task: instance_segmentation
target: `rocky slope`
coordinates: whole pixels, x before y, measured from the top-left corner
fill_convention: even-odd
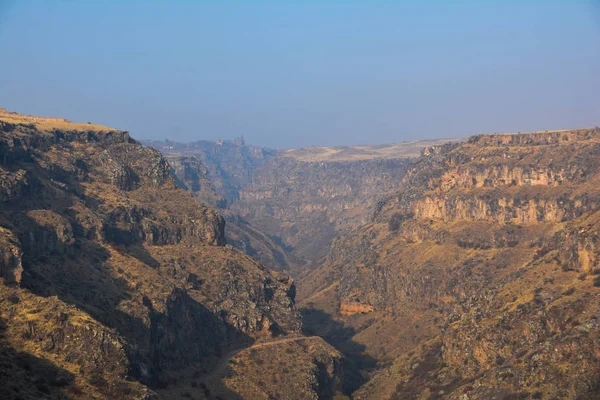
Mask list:
[[[600,252],[597,244],[600,233],[600,128],[523,134],[474,136],[465,143],[427,148],[405,176],[400,190],[378,203],[372,220],[357,230],[335,240],[324,263],[301,280],[299,295],[307,329],[326,338],[342,350],[373,378],[354,393],[354,399],[526,399],[597,399],[600,388]]]
[[[238,250],[225,245],[225,221],[217,212],[200,204],[176,184],[169,165],[159,152],[132,140],[127,133],[95,125],[9,114],[0,115],[0,306],[1,399],[69,398],[96,399],[157,399],[156,390],[167,393],[178,384],[172,375],[187,368],[202,370],[213,385],[220,380],[208,374],[228,352],[289,334],[299,335],[301,323],[294,304],[294,284],[288,276],[271,271]],[[306,358],[306,379],[317,381],[317,361],[327,357]],[[310,387],[315,396],[332,391],[334,379]],[[334,357],[333,350],[322,341],[324,352]],[[228,398],[240,397],[236,389],[229,392]]]

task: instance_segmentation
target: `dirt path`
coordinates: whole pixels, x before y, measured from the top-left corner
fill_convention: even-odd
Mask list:
[[[308,337],[300,337],[286,338],[267,342],[259,343],[253,345],[247,348],[242,349],[239,351],[249,350],[255,348],[260,348],[269,346],[281,343],[292,342],[304,340],[311,340],[320,339],[320,337],[316,336],[312,336]]]
[[[224,355],[215,366],[213,370],[201,378],[202,379],[209,382],[218,377],[219,375],[227,365],[230,359],[234,357],[240,353],[254,349],[267,347],[283,343],[300,341],[307,340],[315,340],[321,338],[317,336],[312,336],[310,337],[300,337],[286,338],[260,343],[255,344],[249,347],[244,348],[232,351]]]
[[[193,367],[182,373],[177,377],[180,383],[158,391],[159,395],[161,399],[170,400],[180,399],[183,392],[194,392],[196,397],[203,399],[210,398],[219,398],[226,399],[231,398],[231,392],[220,383],[220,379],[224,376],[230,360],[239,354],[244,352],[291,342],[319,340],[321,338],[314,335],[310,337],[286,337],[266,342],[257,343],[245,348],[234,350],[223,355],[209,372],[198,376],[194,371]],[[189,383],[192,381],[201,382],[209,387],[211,395],[207,397],[201,388],[190,388]]]

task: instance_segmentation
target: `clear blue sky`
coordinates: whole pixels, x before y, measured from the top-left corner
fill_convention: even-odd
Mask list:
[[[262,1],[56,1],[0,0],[0,105],[22,113],[65,117],[77,121],[100,123],[130,131],[137,138],[188,140],[227,138],[244,135],[247,142],[274,147],[394,142],[423,138],[464,136],[486,132],[542,130],[600,125],[600,8],[595,1]]]

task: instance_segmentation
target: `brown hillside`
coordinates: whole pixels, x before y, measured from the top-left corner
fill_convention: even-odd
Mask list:
[[[276,337],[298,333],[301,325],[294,303],[294,286],[289,276],[272,272],[243,253],[225,245],[224,219],[213,210],[201,205],[185,191],[177,187],[166,160],[154,149],[142,146],[123,131],[60,122],[60,126],[42,126],[26,117],[16,121],[12,116],[0,120],[0,350],[2,354],[0,396],[4,399],[72,398],[77,399],[156,399],[153,390],[178,390],[172,375],[187,368],[212,369],[225,353]],[[315,385],[313,391],[329,390]]]
[[[600,251],[597,243],[600,233],[600,128],[579,130],[507,135],[484,135],[472,137],[465,144],[451,144],[427,148],[405,176],[401,189],[379,204],[373,220],[356,231],[336,239],[324,264],[300,281],[300,296],[307,329],[342,348],[350,346],[377,359],[378,367],[370,369],[373,378],[352,396],[357,399],[508,399],[525,398],[564,399],[597,399],[600,386],[600,343],[598,339],[600,311]]]

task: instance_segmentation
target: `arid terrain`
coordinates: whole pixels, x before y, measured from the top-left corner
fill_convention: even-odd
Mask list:
[[[508,134],[477,135],[464,140],[443,139],[376,146],[329,147],[277,150],[247,145],[243,140],[183,143],[133,140],[127,132],[92,124],[76,124],[63,119],[33,117],[1,111],[0,122],[0,399],[37,399],[405,399],[599,399],[600,388],[600,128]]]

